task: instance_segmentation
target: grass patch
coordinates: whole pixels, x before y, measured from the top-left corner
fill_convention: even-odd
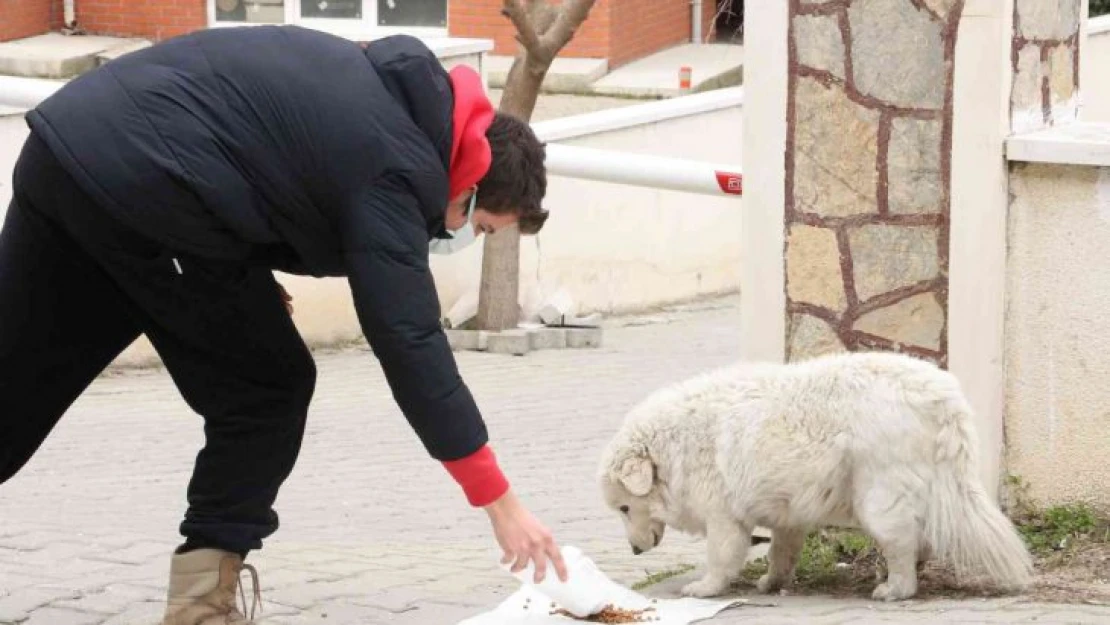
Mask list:
[[[1065,561],[1078,552],[1098,545],[1110,545],[1110,518],[1101,517],[1086,504],[1080,503],[1041,508],[1032,503],[1028,493],[1029,485],[1016,476],[1011,475],[1007,479],[1010,501],[1010,516],[1040,568],[1047,568]]]
[[[879,558],[879,553],[870,537],[858,531],[838,529],[827,529],[810,533],[806,538],[796,570],[795,584],[801,587],[817,590],[844,586],[854,588],[859,582],[872,580],[874,567]],[[741,577],[746,581],[754,584],[767,570],[767,561],[765,557],[749,563]],[[863,570],[872,571],[866,575],[860,575]]]
[[[632,590],[637,592],[675,577],[683,575],[695,569],[693,565],[684,564],[673,568],[653,573],[648,573],[644,579],[632,585]]]

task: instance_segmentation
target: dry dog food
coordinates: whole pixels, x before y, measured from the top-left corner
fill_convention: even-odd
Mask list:
[[[640,610],[622,609],[609,605],[596,614],[583,618],[576,617],[572,614],[564,610],[555,610],[550,613],[569,617],[575,620],[586,622],[614,624],[635,623],[646,623],[660,619],[652,614],[656,609],[651,607]]]

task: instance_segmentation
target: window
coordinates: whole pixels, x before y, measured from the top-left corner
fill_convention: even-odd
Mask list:
[[[364,0],[301,0],[301,18],[314,19],[363,19],[363,6]]]
[[[384,32],[405,31],[421,31],[426,34],[445,35],[447,26],[447,0],[209,0],[210,24],[222,25],[301,23],[307,26],[316,26],[326,30],[335,29],[350,33],[352,28],[364,34],[379,29]]]
[[[215,21],[220,22],[247,23],[283,23],[285,19],[285,0],[214,0]]]
[[[377,24],[381,26],[446,28],[447,0],[377,0]]]

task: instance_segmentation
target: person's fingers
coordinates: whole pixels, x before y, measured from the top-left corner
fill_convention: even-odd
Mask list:
[[[549,536],[546,543],[546,553],[550,558],[560,581],[566,582],[568,578],[567,568],[560,549],[552,537]]]
[[[516,573],[524,570],[527,566],[529,559],[529,551],[526,545],[521,545],[516,548],[514,555],[515,559],[514,565],[510,572]]]
[[[538,541],[534,544],[531,553],[531,557],[535,565],[534,581],[538,584],[542,582],[545,578],[547,573],[547,564],[548,558],[542,542]]]

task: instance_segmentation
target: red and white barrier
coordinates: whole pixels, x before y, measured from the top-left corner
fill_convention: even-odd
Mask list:
[[[738,166],[726,165],[697,161],[548,143],[546,147],[546,165],[550,175],[713,195],[728,195],[741,196],[743,191],[742,175]]]
[[[65,81],[9,76],[0,76],[0,106],[5,106],[28,109],[33,108],[63,86]]]

